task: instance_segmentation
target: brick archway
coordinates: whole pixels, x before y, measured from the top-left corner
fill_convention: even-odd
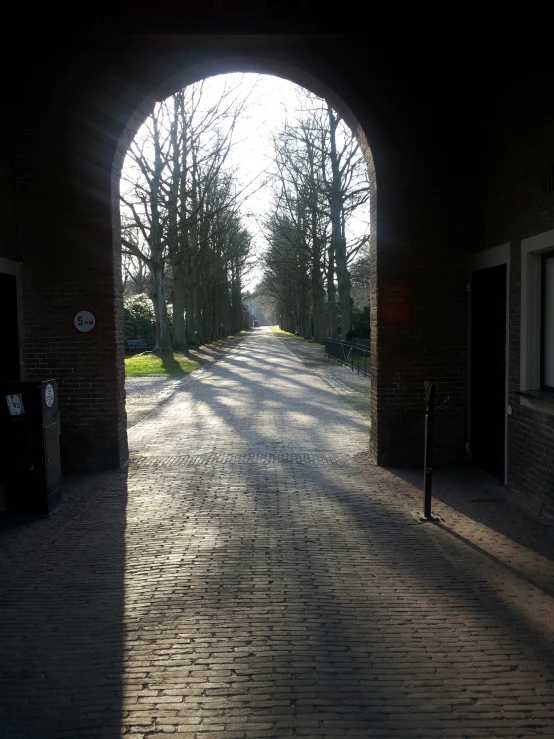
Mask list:
[[[114,215],[113,243],[115,258],[121,253],[119,183],[126,153],[139,129],[153,109],[156,103],[166,99],[179,90],[203,79],[223,74],[238,73],[252,73],[280,77],[300,86],[331,102],[355,135],[367,165],[370,188],[370,249],[372,269],[371,273],[370,306],[371,313],[377,315],[377,277],[376,273],[377,219],[377,183],[374,160],[366,132],[352,111],[336,91],[300,67],[283,61],[259,56],[243,56],[216,57],[184,68],[160,84],[147,95],[131,117],[119,139],[113,163],[112,182],[112,207]],[[376,359],[378,350],[377,331],[373,329],[371,342],[372,356]],[[376,387],[378,382],[377,369],[379,363],[375,360],[371,380],[372,387]],[[375,459],[377,455],[377,440],[368,439],[368,445]],[[371,393],[372,412],[377,402],[377,393]]]
[[[416,64],[387,45],[369,49],[365,37],[315,36],[190,36],[139,36],[95,38],[59,46],[40,72],[40,100],[21,91],[15,106],[21,124],[17,132],[17,235],[22,288],[24,369],[26,377],[59,380],[62,418],[62,459],[66,468],[93,469],[121,467],[127,459],[124,383],[124,358],[118,206],[119,174],[127,146],[156,100],[197,79],[228,71],[255,71],[284,77],[328,98],[358,134],[371,169],[373,187],[371,265],[372,346],[371,459],[382,464],[402,464],[419,458],[422,438],[417,414],[423,403],[423,379],[442,380],[451,399],[451,409],[443,415],[437,443],[444,457],[463,458],[465,441],[467,314],[466,280],[470,222],[459,219],[472,177],[462,142],[468,141],[465,117],[451,115],[446,126],[438,125],[452,101],[434,54],[419,54]],[[377,298],[384,285],[409,282],[411,310],[408,322],[387,322]],[[76,334],[70,321],[77,310],[86,308],[98,315],[98,329],[86,338]],[[449,80],[457,71],[450,63]]]

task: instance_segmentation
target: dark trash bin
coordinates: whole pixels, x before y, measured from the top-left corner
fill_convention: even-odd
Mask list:
[[[39,382],[27,381],[2,383],[2,396],[0,400],[0,483],[3,487],[6,514],[49,514],[61,501],[61,472],[59,438],[60,428],[58,405],[58,387],[55,379]]]

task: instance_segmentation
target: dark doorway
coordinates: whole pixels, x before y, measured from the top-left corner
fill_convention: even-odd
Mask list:
[[[506,264],[474,271],[472,280],[471,361],[471,448],[472,459],[475,463],[500,481],[504,482],[505,457],[506,387]]]
[[[0,362],[0,381],[20,380],[19,325],[17,303],[17,281],[15,275],[0,273],[0,314],[2,318],[2,362]]]

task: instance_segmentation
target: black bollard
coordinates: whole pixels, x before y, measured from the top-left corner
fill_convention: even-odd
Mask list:
[[[435,403],[435,385],[428,381],[424,382],[426,396],[425,415],[425,435],[424,458],[424,518],[431,519],[432,501],[432,485],[433,463],[433,430]]]

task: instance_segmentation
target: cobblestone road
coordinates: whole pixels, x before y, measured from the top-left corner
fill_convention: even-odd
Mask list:
[[[184,384],[188,383],[190,379],[190,374],[182,377],[172,376],[127,377],[125,382],[126,398],[127,425],[129,429],[158,409],[164,403],[181,390]],[[228,351],[238,344],[244,337],[242,333],[237,335],[218,340],[209,345],[190,348],[187,352],[187,357],[197,361],[205,367],[210,365],[217,361]]]
[[[267,331],[258,331],[189,383],[130,432],[132,462],[128,473],[100,475],[67,483],[65,504],[48,519],[2,529],[3,572],[0,613],[0,725],[6,737],[171,737],[182,739],[254,739],[290,737],[554,737],[553,534],[546,524],[513,514],[501,503],[478,520],[488,483],[477,476],[444,483],[438,492],[441,525],[421,524],[413,514],[421,499],[412,479],[372,467],[366,459],[368,424],[333,388]]]

